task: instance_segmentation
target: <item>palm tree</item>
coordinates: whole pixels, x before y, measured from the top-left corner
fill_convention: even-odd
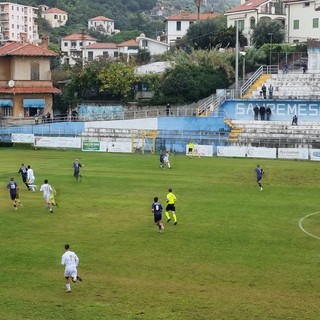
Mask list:
[[[200,18],[200,7],[203,0],[194,0],[195,6],[196,4],[198,14],[197,19],[199,22]]]

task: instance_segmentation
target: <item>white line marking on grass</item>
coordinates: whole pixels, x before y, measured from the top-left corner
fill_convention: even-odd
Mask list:
[[[304,229],[303,225],[303,221],[307,218],[313,215],[318,214],[320,213],[320,211],[318,211],[307,215],[300,219],[299,224],[300,229],[305,233],[310,236],[320,240],[320,237],[316,236],[309,232]]]

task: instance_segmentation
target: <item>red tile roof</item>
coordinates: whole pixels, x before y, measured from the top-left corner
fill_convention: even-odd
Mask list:
[[[230,9],[225,12],[227,13],[231,13],[244,11],[253,10],[257,10],[260,5],[267,3],[272,1],[269,0],[247,0],[246,2]]]
[[[89,35],[84,34],[80,33],[76,34],[72,34],[67,36],[62,39],[65,40],[88,40],[95,41],[97,40]]]
[[[57,13],[62,14],[66,14],[68,13],[58,8],[51,8],[43,12],[44,14],[47,13]]]
[[[3,93],[8,94],[35,94],[39,93],[44,94],[49,93],[47,94],[60,93],[62,92],[58,89],[53,87],[41,87],[21,88],[16,88],[18,87],[10,88],[0,87],[0,93],[3,94]]]
[[[42,47],[27,43],[23,43],[13,42],[14,43],[10,43],[3,45],[5,46],[0,46],[0,57],[7,56],[44,56],[51,57],[56,56],[58,55],[54,52],[50,50],[42,48]]]
[[[193,13],[183,12],[178,14],[177,14],[166,18],[165,21],[197,21],[198,19],[198,15],[197,13]],[[217,13],[200,13],[199,17],[201,21],[202,20],[205,20],[215,18],[221,15]]]
[[[117,45],[114,43],[92,43],[92,44],[84,46],[85,49],[117,49]]]
[[[89,21],[113,21],[113,20],[103,16],[99,16],[89,19]]]
[[[117,44],[118,47],[135,46],[139,46],[139,45],[137,41],[132,39],[133,40],[130,40]]]

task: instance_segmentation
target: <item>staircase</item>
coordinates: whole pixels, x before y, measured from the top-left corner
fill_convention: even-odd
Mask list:
[[[270,74],[262,74],[253,84],[250,88],[242,97],[243,99],[247,99],[250,98],[253,92],[260,89],[262,86],[262,85],[266,83],[268,79],[270,79],[272,75]]]
[[[236,126],[231,120],[227,119],[224,120],[224,121],[231,129],[228,139],[228,142],[238,142],[240,136],[243,131],[243,129]]]

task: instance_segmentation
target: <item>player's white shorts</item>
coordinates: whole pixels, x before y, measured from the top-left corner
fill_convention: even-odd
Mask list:
[[[78,278],[77,277],[77,268],[75,267],[67,267],[69,268],[65,268],[64,276],[67,277],[72,277],[74,279]]]

